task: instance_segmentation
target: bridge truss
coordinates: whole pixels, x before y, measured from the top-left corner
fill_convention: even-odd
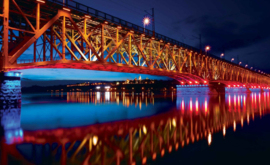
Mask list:
[[[270,80],[268,76],[258,73],[214,56],[198,50],[194,48],[156,33],[142,29],[136,25],[130,23],[75,2],[67,1],[64,6],[60,0],[3,0],[3,14],[0,14],[1,22],[1,62],[0,67],[2,71],[7,71],[31,68],[71,68],[120,72],[137,73],[167,76],[186,82],[195,80],[200,82],[216,80],[235,81],[243,83],[248,83],[269,84]]]

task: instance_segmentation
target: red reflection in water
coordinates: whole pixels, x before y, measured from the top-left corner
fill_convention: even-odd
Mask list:
[[[82,165],[84,159],[87,163],[102,162],[105,164],[120,164],[124,162],[128,162],[128,164],[134,164],[138,161],[144,164],[148,163],[149,159],[155,160],[159,157],[174,151],[173,148],[177,149],[182,146],[187,145],[191,142],[202,139],[210,145],[214,142],[213,135],[217,132],[222,132],[224,137],[226,134],[226,129],[232,127],[235,132],[238,124],[241,123],[241,127],[246,127],[250,123],[250,114],[254,120],[254,115],[264,115],[263,111],[269,111],[269,93],[261,95],[251,94],[235,94],[233,100],[230,95],[220,96],[199,96],[177,97],[178,107],[182,111],[186,108],[190,113],[181,113],[175,110],[167,111],[157,115],[141,118],[92,125],[83,127],[67,128],[62,128],[51,130],[24,131],[23,137],[24,141],[18,141],[13,145],[5,146],[7,149],[7,154],[13,155],[16,150],[16,145],[25,144],[36,144],[41,145],[48,144],[57,143],[61,154],[61,160],[63,160],[68,164],[75,161]],[[127,107],[132,105],[143,104],[153,104],[155,97],[146,95],[141,95],[109,93],[75,93],[69,92],[67,98],[67,102],[89,102],[99,104],[103,102],[115,102]],[[33,159],[23,158],[35,165]],[[196,113],[191,113],[194,105]],[[53,159],[57,156],[50,154],[51,158]],[[256,106],[256,96],[259,102]],[[234,111],[230,111],[233,104]],[[23,154],[15,153],[23,157]],[[247,125],[244,124],[246,119]],[[65,145],[69,147],[61,147]],[[14,156],[19,158],[18,155]]]

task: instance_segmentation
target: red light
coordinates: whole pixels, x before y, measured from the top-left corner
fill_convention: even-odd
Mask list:
[[[236,85],[239,87],[241,85]]]
[[[227,86],[230,87],[230,85]]]
[[[232,85],[235,87],[237,85]]]
[[[204,83],[207,83],[207,81],[204,81]]]
[[[195,81],[196,85],[198,82],[199,81]]]
[[[250,87],[253,88],[253,86]]]
[[[181,82],[181,84],[184,84],[184,82]]]
[[[260,88],[260,86],[257,87]]]
[[[193,82],[189,81],[190,84],[193,84],[191,83]]]
[[[253,87],[256,88],[256,86]]]
[[[245,87],[245,85],[242,86]]]

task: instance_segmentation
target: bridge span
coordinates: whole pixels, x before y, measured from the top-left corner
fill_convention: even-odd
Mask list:
[[[33,68],[70,68],[122,72],[168,76],[183,82],[196,81],[202,83],[216,80],[229,81],[233,81],[246,84],[250,83],[254,83],[262,85],[268,85],[270,81],[268,76],[253,71],[217,57],[162,35],[97,10],[74,1],[67,0],[64,5],[61,0],[3,0],[2,11],[0,15],[1,23],[1,36],[0,40],[1,44],[1,59],[0,70],[6,72],[14,70]],[[29,50],[34,52],[29,54]]]

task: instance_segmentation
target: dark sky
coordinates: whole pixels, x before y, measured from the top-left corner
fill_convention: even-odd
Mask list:
[[[210,53],[220,56],[221,53],[225,52],[225,59],[229,60],[234,57],[236,63],[241,61],[243,65],[249,64],[247,66],[270,73],[269,57],[270,53],[269,46],[270,48],[270,14],[269,10],[270,4],[270,0],[76,0],[79,2],[99,10],[141,26],[143,26],[142,19],[146,14],[145,10],[151,13],[151,8],[155,7],[155,12],[156,32],[185,43],[192,46],[199,48],[199,41],[198,37],[201,33],[202,39],[202,48],[209,44],[211,48]],[[118,73],[113,73],[93,71],[56,69],[30,69],[28,70],[22,70],[24,81],[56,80],[118,80],[133,79],[140,74]],[[154,79],[168,79],[168,77],[159,77],[144,75],[142,76]],[[30,48],[25,53],[31,53],[34,51]],[[146,28],[151,29],[152,25]],[[28,84],[34,84],[32,82]]]
[[[270,14],[269,10],[270,4],[270,0],[98,0],[76,0],[79,2],[112,15],[142,26],[142,19],[145,14],[144,9],[151,13],[151,8],[155,7],[156,32],[163,34],[167,36],[185,43],[199,48],[199,39],[195,39],[201,34],[202,38],[202,46],[209,45],[211,46],[211,53],[215,54],[218,56],[225,51],[225,58],[229,60],[234,57],[237,63],[237,55],[242,63],[267,72],[270,72],[270,67],[268,63],[270,52],[269,48],[270,44]],[[152,29],[151,25],[147,28]]]

